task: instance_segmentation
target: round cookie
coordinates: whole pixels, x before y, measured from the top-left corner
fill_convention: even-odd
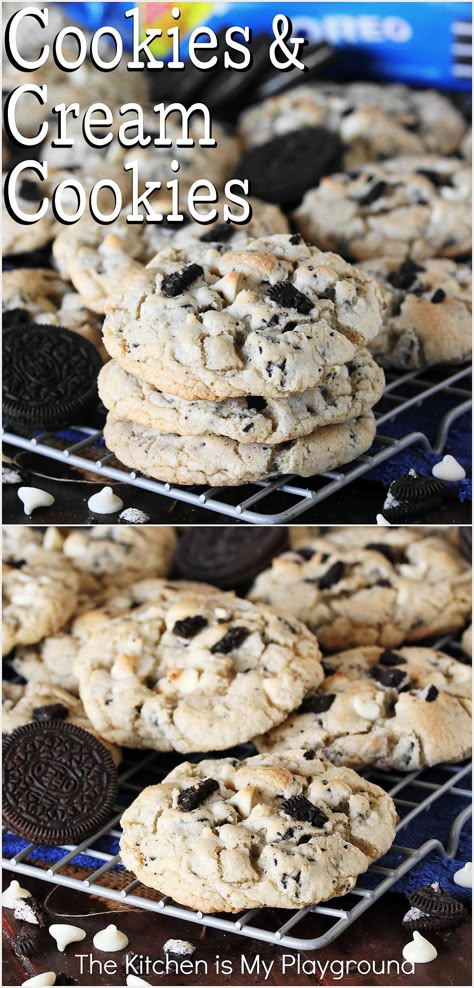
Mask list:
[[[214,401],[245,395],[280,397],[318,386],[326,367],[351,361],[357,348],[378,334],[381,322],[381,296],[375,282],[334,254],[325,254],[304,244],[299,236],[274,236],[252,240],[237,250],[201,243],[161,251],[148,269],[131,274],[109,302],[104,327],[104,342],[109,352],[124,369],[166,392],[188,400],[207,399]]]
[[[443,762],[461,761],[470,755],[472,734],[471,703],[472,675],[469,667],[442,653],[428,648],[399,648],[396,652],[375,647],[362,647],[330,656],[325,663],[327,675],[317,692],[308,696],[300,707],[286,722],[254,741],[259,751],[282,751],[298,746],[306,749],[306,758],[323,757],[338,765],[343,764],[358,769],[369,766],[402,771],[412,771]]]
[[[163,599],[143,605],[126,617],[118,617],[98,629],[80,650],[76,662],[81,697],[87,715],[98,732],[109,740],[132,747],[186,752],[221,750],[249,740],[258,724],[273,725],[282,721],[288,711],[298,705],[310,686],[317,686],[323,677],[317,640],[301,622],[288,622],[283,615],[216,590],[215,595],[180,594],[171,606]]]
[[[48,682],[33,682],[25,686],[7,683],[2,686],[3,697],[2,702],[2,734],[9,734],[15,729],[33,721],[44,719],[51,714],[53,719],[62,719],[94,734],[110,751],[116,765],[121,762],[121,753],[118,747],[109,743],[96,734],[86,716],[80,700],[66,691]],[[50,707],[50,712],[42,709]]]
[[[77,608],[80,580],[69,561],[56,552],[50,552],[38,546],[25,545],[14,555],[10,555],[3,565],[3,654],[9,653],[15,646],[33,644],[46,636],[54,634],[64,626]]]
[[[149,526],[141,528],[120,525],[114,526],[98,525],[85,529],[77,529],[66,537],[63,547],[63,553],[77,570],[91,575],[104,587],[124,587],[133,580],[143,576],[166,576],[171,568],[176,542],[175,530],[170,526]]]
[[[280,754],[258,755],[239,762],[234,759],[207,760],[194,764],[186,761],[171,772],[160,785],[146,788],[122,816],[121,860],[142,883],[172,897],[177,902],[205,912],[233,912],[265,906],[273,908],[301,908],[348,892],[355,885],[358,875],[389,849],[395,836],[396,812],[392,799],[382,789],[346,768],[337,768],[326,761],[306,759],[302,751],[288,751]]]
[[[380,284],[385,303],[382,331],[371,341],[370,348],[377,361],[385,366],[409,370],[436,363],[457,363],[470,358],[472,350],[472,270],[467,264],[460,265],[449,259],[428,259],[418,263],[408,259],[401,262],[399,258],[375,258],[360,265]]]
[[[379,164],[366,165],[355,172],[336,175],[323,179],[319,187],[309,191],[293,215],[295,223],[306,240],[328,250],[337,250],[358,260],[387,256],[405,258],[456,257],[471,253],[471,232],[469,219],[471,196],[471,172],[458,158],[441,158],[426,155],[394,158]]]
[[[471,571],[455,546],[443,538],[429,535],[407,545],[403,553],[397,555],[386,545],[363,548],[336,544],[328,538],[315,539],[294,551],[275,558],[272,567],[258,576],[249,594],[250,599],[286,609],[287,613],[307,623],[317,636],[324,651],[334,651],[359,645],[379,645],[389,648],[399,645],[404,641],[417,641],[431,635],[452,632],[464,627],[471,608]]]
[[[75,695],[79,692],[77,672],[74,667],[78,651],[96,630],[116,616],[133,611],[139,606],[150,601],[158,601],[170,607],[177,595],[185,593],[205,594],[215,592],[215,588],[203,583],[188,581],[172,581],[150,578],[129,583],[122,588],[110,587],[84,604],[81,612],[70,621],[60,634],[47,637],[36,645],[16,649],[11,664],[14,671],[30,683],[45,682],[62,688]]]
[[[383,372],[366,349],[358,350],[349,365],[343,364],[327,369],[318,386],[302,393],[280,398],[238,397],[216,402],[202,400],[191,402],[159,391],[151,385],[123,370],[113,359],[101,371],[98,384],[100,398],[116,419],[125,419],[161,432],[187,436],[201,436],[208,434],[226,437],[240,443],[268,443],[272,445],[308,435],[322,427],[358,418],[372,408],[382,396],[385,381]]]
[[[376,423],[373,414],[369,412],[358,419],[318,429],[306,436],[275,445],[244,443],[216,435],[182,436],[167,434],[108,415],[104,431],[106,445],[124,465],[164,482],[191,485],[233,486],[289,474],[296,474],[302,477],[318,475],[350,462],[369,449],[375,437]]]
[[[345,167],[349,168],[368,161],[405,154],[420,154],[427,152],[445,155],[457,151],[467,128],[462,116],[448,99],[435,90],[417,91],[402,85],[382,85],[375,83],[350,83],[346,85],[319,82],[315,85],[302,85],[280,95],[273,96],[244,111],[239,118],[239,133],[246,146],[254,146],[268,141],[276,136],[310,126],[324,126],[338,134],[346,146]]]
[[[245,242],[250,238],[288,232],[288,222],[277,206],[249,199],[253,212],[251,221],[244,225],[224,224],[219,221],[205,226],[191,220],[184,210],[182,223],[171,222],[132,224],[125,222],[131,210],[126,207],[114,223],[105,228],[86,215],[75,225],[62,229],[52,246],[55,262],[63,277],[70,278],[82,298],[95,312],[104,312],[108,298],[127,276],[152,260],[157,252],[172,244],[177,246],[198,240],[207,243],[214,240],[233,245]],[[165,217],[171,211],[171,203],[149,197],[151,205]]]
[[[102,354],[105,360],[108,356],[102,345],[101,319],[84,305],[78,293],[54,271],[47,268],[19,269],[4,272],[2,279],[3,294],[2,303],[4,328],[15,322],[32,320],[37,324],[65,327],[72,330],[90,341]]]

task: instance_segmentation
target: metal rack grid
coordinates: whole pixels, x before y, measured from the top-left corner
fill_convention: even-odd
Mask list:
[[[438,799],[448,792],[467,803],[453,820],[445,847],[439,839],[428,839],[418,848],[396,843],[384,857],[370,867],[346,896],[287,914],[276,910],[254,909],[235,917],[225,914],[209,915],[176,905],[169,897],[155,898],[144,897],[147,891],[136,878],[129,880],[120,861],[120,854],[101,849],[100,842],[103,838],[120,838],[119,820],[126,806],[132,802],[145,785],[157,784],[183,756],[126,751],[119,778],[119,795],[113,816],[101,829],[79,845],[62,847],[59,860],[49,864],[31,859],[39,845],[28,843],[15,856],[2,858],[2,864],[5,869],[143,909],[283,947],[302,950],[317,950],[333,942],[402,877],[432,852],[446,858],[455,856],[462,830],[472,813],[471,763],[460,765],[442,765],[405,774],[392,771],[370,770],[362,774],[386,790],[394,800],[400,820],[397,829],[398,835],[417,817],[428,810]],[[74,863],[79,854],[84,854],[98,864],[90,867],[86,877],[78,878],[63,873],[64,866]],[[461,655],[460,643],[454,636],[445,636],[431,644],[457,657]],[[310,936],[303,930],[308,918],[319,934]],[[251,753],[249,744],[231,752],[242,757]],[[390,864],[394,854],[401,859],[397,865]]]
[[[336,470],[311,479],[312,487],[305,486],[305,480],[293,475],[239,487],[219,488],[183,487],[159,482],[125,467],[106,449],[101,431],[74,426],[79,438],[72,442],[62,439],[60,431],[27,437],[4,431],[4,441],[22,449],[54,459],[75,468],[136,487],[252,524],[286,524],[356,480],[365,476],[374,468],[406,449],[418,445],[440,454],[444,450],[451,426],[472,404],[471,365],[454,370],[440,367],[424,371],[410,371],[403,374],[388,373],[384,394],[375,411],[377,422],[377,435],[371,449],[351,463]],[[422,431],[414,431],[399,439],[386,435],[383,428],[402,414],[432,398],[449,400],[453,404],[439,421],[435,438],[432,444]],[[271,509],[275,494],[285,497],[285,507],[276,511]],[[102,446],[105,455],[94,458]]]

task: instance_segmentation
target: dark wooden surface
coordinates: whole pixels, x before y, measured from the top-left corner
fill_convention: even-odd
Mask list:
[[[376,904],[333,944],[317,952],[295,952],[141,910],[134,910],[73,890],[17,875],[23,885],[43,902],[47,896],[48,922],[68,922],[87,930],[87,940],[68,946],[64,954],[59,954],[46,928],[41,930],[15,920],[11,911],[4,910],[3,986],[16,986],[35,974],[49,970],[66,973],[82,985],[126,985],[122,964],[125,955],[144,954],[155,960],[161,957],[163,944],[172,937],[191,941],[197,949],[192,960],[206,962],[207,973],[157,974],[142,975],[150,985],[220,985],[239,986],[292,985],[443,986],[471,986],[471,942],[469,925],[430,938],[437,948],[439,956],[433,963],[418,966],[414,973],[395,973],[393,966],[389,974],[379,973],[382,961],[395,960],[402,963],[402,948],[409,938],[400,923],[406,908],[406,900],[401,896],[388,894]],[[112,921],[130,938],[128,950],[106,955],[92,948],[93,935]],[[37,931],[39,949],[35,956],[20,963],[13,952],[12,942],[19,929]],[[111,958],[117,965],[117,974],[99,973],[96,967],[92,974],[79,975],[79,961],[75,954],[88,954],[103,961]],[[349,974],[340,977],[337,962],[362,961],[375,965],[374,973],[356,973],[353,964]],[[232,964],[233,975],[226,975],[215,971],[216,954]],[[300,935],[316,936],[316,917],[309,914]],[[258,956],[262,974],[241,973],[242,956],[250,967]],[[10,882],[13,873],[5,872],[4,886]],[[265,977],[263,962],[271,966],[269,976]],[[332,975],[330,968],[323,969],[327,963],[336,963]],[[283,972],[283,957],[287,966]],[[316,961],[323,966],[318,971]],[[288,966],[293,958],[295,966]]]

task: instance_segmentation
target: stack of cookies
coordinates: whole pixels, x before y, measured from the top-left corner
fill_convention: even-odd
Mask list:
[[[383,300],[375,281],[338,256],[306,245],[300,235],[274,234],[231,246],[201,239],[160,251],[147,267],[133,270],[105,306],[104,343],[113,360],[100,373],[99,394],[109,412],[104,433],[108,447],[128,466],[164,481],[185,484],[235,485],[290,473],[312,476],[353,460],[371,445],[376,429],[372,408],[382,393],[385,378],[365,347],[380,331]]]
[[[20,730],[41,745],[41,729],[89,732],[105,744],[118,764],[122,746],[161,752],[160,761],[173,767],[162,783],[144,788],[122,816],[121,854],[123,863],[142,883],[198,910],[235,912],[250,907],[300,908],[348,892],[368,866],[388,850],[395,835],[396,810],[386,792],[353,771],[370,767],[406,772],[467,757],[471,749],[471,667],[429,646],[426,636],[465,629],[470,613],[471,571],[460,540],[430,529],[340,529],[288,534],[291,548],[258,574],[247,598],[193,580],[196,543],[183,536],[176,559],[191,579],[169,580],[177,538],[171,529],[103,527],[68,533],[8,527],[4,532],[4,647],[14,668],[28,683],[5,685],[3,728],[12,751]],[[228,547],[226,585],[233,567],[238,581],[247,552],[238,557],[240,530],[203,529],[199,539],[211,570],[214,553],[222,579],[222,546]],[[267,531],[255,555],[263,567],[271,539],[286,540],[287,532]],[[6,816],[13,832],[23,823],[21,802],[14,817]],[[259,754],[233,748],[252,741]],[[95,828],[93,812],[82,824]]]

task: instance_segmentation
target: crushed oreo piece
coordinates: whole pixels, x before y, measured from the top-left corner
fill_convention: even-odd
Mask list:
[[[312,549],[308,547],[301,547],[296,550],[297,554],[302,557],[306,561],[311,560],[315,554],[316,550]]]
[[[195,810],[207,800],[213,793],[219,789],[219,785],[217,781],[211,778],[207,778],[181,791],[178,797],[177,804],[179,809],[183,812],[189,812]]]
[[[439,690],[432,684],[430,684],[426,687],[420,691],[420,696],[427,702],[433,702],[437,698],[439,694]]]
[[[211,649],[211,654],[228,654],[232,651],[240,647],[240,646],[250,634],[250,630],[248,628],[241,626],[237,626],[230,629]]]
[[[313,302],[305,295],[297,289],[294,286],[290,281],[282,281],[268,287],[267,293],[268,297],[273,301],[287,308],[294,308],[301,314],[308,314],[313,308]]]
[[[40,202],[44,197],[44,193],[37,182],[28,179],[24,179],[20,181],[18,193],[19,197],[29,202]]]
[[[38,939],[36,935],[26,930],[23,930],[18,933],[12,944],[15,955],[20,958],[33,956],[38,951]]]
[[[42,722],[42,721],[57,720],[64,720],[68,717],[69,711],[67,707],[60,703],[55,703],[34,708],[33,715],[34,720]]]
[[[181,271],[172,273],[164,277],[161,284],[161,293],[168,297],[175,297],[181,294],[195,281],[203,274],[203,268],[197,264],[190,264]]]
[[[173,634],[184,639],[191,639],[207,626],[209,621],[201,615],[195,615],[182,620],[177,620],[173,628]]]
[[[42,905],[31,895],[18,900],[14,910],[14,917],[22,921],[43,927],[46,925],[44,911]]]
[[[284,800],[282,804],[283,811],[293,819],[309,823],[313,826],[321,829],[328,820],[327,815],[318,807],[313,804],[304,795],[300,794]]]
[[[321,590],[328,589],[338,582],[344,577],[345,569],[345,565],[340,561],[336,561],[317,581],[318,585]]]
[[[440,304],[446,298],[446,293],[439,287],[430,298],[430,302],[433,304]]]
[[[337,695],[333,693],[331,693],[306,697],[298,709],[298,713],[311,713],[318,714],[323,713],[330,709]]]
[[[378,657],[378,664],[388,667],[398,666],[401,665],[406,664],[406,659],[398,655],[392,650],[387,649]]]
[[[221,223],[202,234],[199,238],[201,242],[209,243],[216,242],[227,242],[235,235],[235,229],[231,224]]]
[[[369,543],[366,547],[367,550],[375,551],[381,554],[391,563],[395,565],[397,560],[396,555],[392,547],[388,545],[379,543]]]
[[[386,281],[395,289],[408,292],[415,283],[417,279],[417,274],[425,271],[425,268],[410,259],[406,259],[401,264],[397,271],[393,271],[387,276]]]
[[[394,667],[393,668],[376,665],[370,668],[368,675],[376,681],[380,685],[387,688],[393,688],[399,690],[407,685],[407,675],[404,671]]]
[[[385,194],[387,190],[387,183],[384,181],[379,181],[369,189],[358,201],[360,206],[369,206]]]

